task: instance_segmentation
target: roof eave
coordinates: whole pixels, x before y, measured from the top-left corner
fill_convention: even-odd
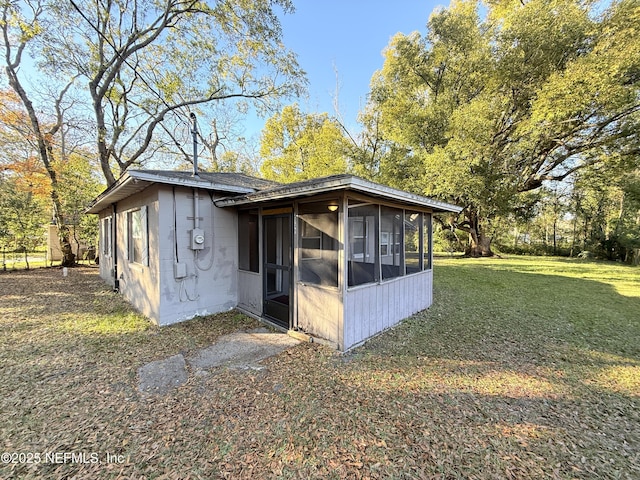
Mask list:
[[[125,173],[111,186],[101,193],[85,211],[85,213],[92,214],[96,214],[113,204],[119,201],[143,190],[149,186],[155,183],[165,184],[190,188],[201,188],[206,190],[217,191],[232,194],[247,194],[256,191],[250,187],[232,186],[210,182],[195,176],[191,178],[168,177],[137,170],[132,170]]]
[[[214,203],[220,207],[240,206],[287,199],[303,196],[310,196],[335,191],[350,190],[371,195],[379,196],[407,204],[431,208],[434,212],[448,212],[459,213],[463,208],[454,205],[405,192],[381,185],[356,177],[343,177],[324,181],[319,181],[317,185],[311,186],[306,185],[287,189],[280,189],[276,192],[264,191],[238,197],[229,197],[218,200]]]
[[[112,204],[132,193],[127,193],[120,198],[119,192],[123,192],[124,187],[133,182],[133,178],[126,173],[118,179],[114,184],[109,187],[96,197],[90,206],[84,212],[88,214],[97,214]],[[141,185],[142,189],[147,187]]]

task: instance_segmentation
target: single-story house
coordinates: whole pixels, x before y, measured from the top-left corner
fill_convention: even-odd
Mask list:
[[[409,316],[432,305],[432,213],[461,211],[459,207],[377,184],[352,175],[336,175],[295,183],[281,184],[237,173],[224,173],[130,170],[94,200],[87,212],[100,215],[99,269],[101,277],[127,298],[139,311],[161,326],[235,308],[278,327],[323,340],[344,352]]]

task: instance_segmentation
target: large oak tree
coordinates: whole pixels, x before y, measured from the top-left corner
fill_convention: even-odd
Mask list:
[[[301,112],[297,104],[284,107],[282,111],[269,119],[262,132],[260,150],[263,161],[261,172],[266,178],[286,183],[347,172],[347,153],[350,145],[339,123],[327,114],[308,114]]]
[[[454,225],[470,234],[470,255],[490,255],[494,220],[516,208],[521,193],[538,189],[544,182],[564,180],[576,171],[593,164],[610,165],[623,161],[637,162],[640,150],[640,2],[634,0],[607,2],[586,2],[574,0],[491,0],[483,18],[475,1],[454,0],[449,8],[436,11],[429,20],[426,34],[395,35],[387,49],[384,67],[373,76],[368,111],[376,113],[376,125],[385,141],[386,154],[373,169],[384,182],[409,185],[420,192],[445,197],[464,206],[463,216]]]

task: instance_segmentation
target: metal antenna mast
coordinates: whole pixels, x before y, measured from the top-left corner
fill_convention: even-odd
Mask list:
[[[198,147],[197,140],[197,134],[198,136],[197,125],[196,114],[191,111],[190,116],[193,122],[192,132],[193,140],[193,176],[198,177],[198,168],[197,145]]]

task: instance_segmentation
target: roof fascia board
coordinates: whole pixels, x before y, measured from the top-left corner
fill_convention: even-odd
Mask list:
[[[316,186],[305,185],[281,190],[274,194],[267,190],[256,193],[247,197],[231,198],[223,198],[214,203],[220,207],[245,205],[265,201],[274,201],[294,197],[298,195],[312,195],[341,190],[351,190],[374,196],[380,196],[403,203],[407,203],[425,207],[430,207],[435,210],[448,211],[458,213],[462,211],[461,207],[438,201],[381,185],[356,177],[346,177],[319,182]]]
[[[112,203],[113,203],[110,199],[114,197],[117,192],[123,188],[133,180],[129,174],[127,172],[117,180],[117,181],[96,197],[94,201],[85,211],[85,213],[97,213]]]
[[[353,179],[354,189],[355,190],[373,195],[379,195],[383,193],[385,197],[405,203],[412,203],[418,205],[431,207],[437,209],[459,213],[463,210],[461,207],[418,195],[396,189],[368,181],[361,178],[356,177]]]
[[[198,177],[187,179],[176,177],[168,177],[137,170],[132,170],[126,172],[110,187],[103,191],[85,211],[85,213],[97,213],[111,204],[119,201],[126,197],[122,197],[118,194],[131,183],[144,185],[145,188],[151,184],[156,183],[188,187],[239,194],[247,194],[256,191],[248,187],[232,186],[210,182]]]
[[[229,197],[221,199],[215,202],[216,206],[237,206],[265,201],[275,201],[285,199],[290,199],[299,195],[303,195],[308,196],[322,193],[343,190],[345,182],[342,179],[325,182],[313,187],[307,185],[294,187],[289,189],[281,189],[275,194],[268,190],[258,192],[250,196],[250,198],[244,197],[237,198],[233,197]]]

